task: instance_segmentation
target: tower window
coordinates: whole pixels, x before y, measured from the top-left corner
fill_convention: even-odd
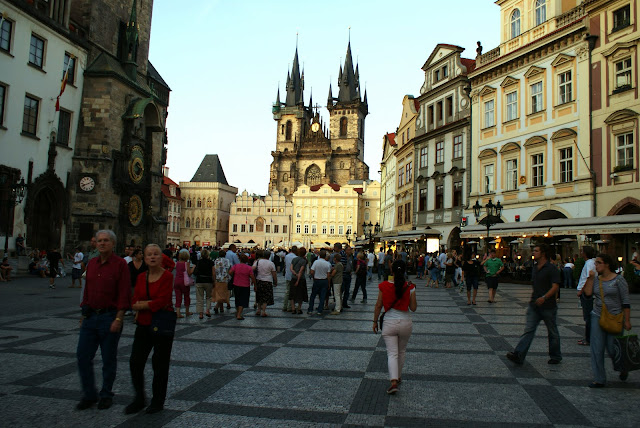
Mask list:
[[[510,22],[511,20],[511,38],[513,38],[517,37],[521,34],[520,23],[520,13],[519,9],[516,9],[512,12]]]
[[[287,121],[286,126],[285,140],[291,140],[292,138],[292,123],[291,121]]]
[[[342,117],[340,120],[340,136],[346,136],[347,134],[348,124],[348,120],[346,117]]]

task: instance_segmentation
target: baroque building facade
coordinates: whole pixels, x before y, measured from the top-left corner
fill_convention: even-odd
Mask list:
[[[414,97],[410,95],[405,95],[403,99],[403,108],[399,125],[396,131],[396,147],[395,153],[397,174],[396,173],[395,206],[396,212],[395,231],[401,231],[412,230],[414,227],[414,180],[415,176],[414,145],[414,139],[416,126],[416,120],[419,105]]]
[[[166,162],[167,137],[165,128],[170,89],[148,59],[153,1],[119,0],[74,0],[70,15],[88,37],[90,49],[86,65],[77,140],[68,187],[71,205],[67,230],[67,247],[86,241],[99,229],[112,229],[118,238],[118,249],[127,244],[144,245],[151,242],[165,243],[167,234],[167,202],[162,193],[163,178],[162,167]]]
[[[472,179],[470,199],[484,205],[490,201],[504,205],[501,221],[508,223],[593,216],[592,185],[589,162],[585,157],[589,152],[589,105],[588,98],[589,52],[584,10],[577,1],[539,0],[533,1],[499,0],[501,23],[501,42],[499,47],[477,57],[475,69],[469,75],[472,88]],[[501,235],[498,225],[495,233]],[[473,218],[476,223],[483,218]],[[480,231],[475,237],[485,235]]]
[[[437,44],[422,68],[425,73],[425,80],[418,99],[419,111],[415,128],[415,156],[414,160],[416,173],[415,186],[415,199],[416,225],[423,227],[427,225],[441,232],[441,244],[454,247],[459,245],[460,222],[463,215],[463,208],[468,202],[468,196],[471,185],[470,174],[471,167],[470,108],[470,101],[465,90],[469,85],[468,74],[475,68],[475,61],[461,56],[464,49],[458,46],[446,44]]]
[[[327,106],[329,117],[329,126],[321,119],[317,106],[314,114],[312,98],[309,99],[309,106],[304,106],[304,72],[300,70],[297,47],[294,57],[292,69],[287,77],[285,102],[281,102],[279,89],[272,111],[274,119],[277,123],[276,131],[276,149],[271,153],[273,158],[270,169],[269,193],[277,189],[279,193],[290,199],[300,185],[312,186],[333,183],[344,185],[350,180],[366,180],[369,176],[369,169],[364,160],[364,139],[365,119],[368,114],[367,95],[361,96],[358,65],[354,68],[349,42],[344,67],[340,68],[338,80],[338,96],[334,98],[330,84]]]
[[[230,207],[235,199],[238,189],[228,184],[218,156],[210,154],[205,156],[190,182],[179,182],[181,195],[184,200],[181,216],[184,225],[180,230],[181,243],[188,246],[192,245],[201,246],[221,246],[229,239],[229,229]]]
[[[82,93],[89,46],[86,34],[75,30],[79,23],[71,17],[71,3],[57,0],[28,2],[16,0],[0,1],[0,142],[0,234],[0,248],[15,249],[15,238],[20,234],[26,238],[25,245],[31,248],[51,249],[65,246],[65,235],[68,222],[70,200],[68,190],[78,128],[78,118],[81,113]],[[12,188],[21,181],[26,185],[26,198],[16,206]]]
[[[396,159],[395,152],[397,148],[396,137],[396,133],[386,133],[383,138],[383,151],[381,165],[381,177],[380,220],[380,228],[383,233],[392,233],[395,229],[395,215],[396,211],[395,207],[396,199]]]
[[[182,245],[180,237],[182,207],[184,200],[181,196],[180,186],[168,177],[169,171],[169,167],[163,167],[163,182],[162,191],[168,205],[167,220],[167,236],[166,243],[176,246]]]
[[[246,190],[236,196],[230,207],[229,228],[229,242],[245,248],[256,246],[264,248],[281,247],[290,247],[292,243],[291,238],[291,220],[293,203],[274,189],[271,194],[264,196],[250,195]]]

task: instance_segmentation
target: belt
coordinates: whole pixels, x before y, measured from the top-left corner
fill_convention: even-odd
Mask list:
[[[118,310],[114,307],[112,307],[110,308],[95,309],[91,308],[91,310],[92,312],[98,315],[109,312],[116,311]]]

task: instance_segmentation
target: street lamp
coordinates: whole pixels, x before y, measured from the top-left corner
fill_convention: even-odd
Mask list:
[[[477,222],[486,226],[487,230],[487,237],[486,235],[487,243],[487,250],[488,248],[488,243],[490,239],[490,227],[501,222],[501,216],[503,207],[499,201],[495,206],[490,199],[488,203],[484,207],[486,212],[486,216],[481,220]],[[482,214],[483,207],[480,205],[477,199],[473,209],[476,220],[479,219]]]
[[[380,232],[380,227],[378,221],[374,226],[370,221],[369,223],[363,222],[362,226],[365,237],[366,238],[368,239],[369,243],[369,250],[373,252],[373,239],[376,234]]]
[[[7,186],[5,204],[7,207],[7,214],[5,234],[4,256],[8,256],[8,249],[9,235],[13,221],[12,212],[15,206],[19,204],[23,201],[25,194],[26,186],[23,178],[21,178],[19,183],[9,183]],[[0,177],[0,186],[5,186],[11,177],[7,174],[2,174]]]

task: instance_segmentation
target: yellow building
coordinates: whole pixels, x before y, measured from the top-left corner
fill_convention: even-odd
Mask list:
[[[381,176],[380,219],[381,232],[386,233],[393,233],[395,230],[395,223],[396,213],[395,206],[396,184],[396,158],[395,153],[397,146],[395,139],[396,133],[386,133],[383,138],[383,152],[381,165]]]
[[[181,242],[187,245],[210,246],[223,245],[228,239],[228,233],[230,206],[235,199],[238,189],[232,186],[228,185],[221,165],[217,155],[206,155],[191,181],[179,183],[181,195],[184,200],[184,204],[181,217],[184,225],[180,230]]]
[[[290,247],[291,228],[290,230],[293,203],[287,200],[284,195],[280,195],[277,189],[274,189],[271,195],[264,196],[250,195],[245,191],[235,197],[235,201],[231,204],[229,222],[229,242],[241,247],[248,247],[257,246],[263,248],[281,247]]]
[[[419,104],[413,96],[409,95],[405,95],[403,99],[403,109],[395,139],[397,146],[395,151],[396,165],[396,178],[395,201],[396,219],[395,224],[396,232],[410,230],[414,227],[414,217],[413,213],[415,207],[413,194],[415,173],[414,148],[415,127]]]
[[[362,235],[362,225],[364,221],[374,224],[379,223],[380,201],[380,183],[373,181],[352,181],[343,187],[336,184],[321,184],[313,186],[301,185],[293,195],[293,210],[291,242],[299,241],[307,248],[319,248],[332,245],[337,242],[344,243],[349,243],[353,242]]]
[[[483,55],[479,46],[475,70],[469,74],[472,87],[472,181],[470,199],[471,205],[477,200],[481,204],[501,202],[504,207],[501,220],[506,222],[585,217],[593,215],[592,184],[589,161],[588,95],[589,53],[585,12],[579,0],[498,0],[501,19],[501,44]],[[477,220],[469,213],[472,225]]]

